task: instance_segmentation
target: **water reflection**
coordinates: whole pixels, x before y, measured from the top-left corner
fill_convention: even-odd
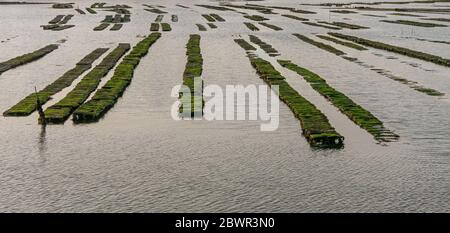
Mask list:
[[[39,154],[40,155],[42,156],[47,150],[46,132],[46,125],[44,124],[40,126],[42,127],[41,128],[38,140],[38,144]]]

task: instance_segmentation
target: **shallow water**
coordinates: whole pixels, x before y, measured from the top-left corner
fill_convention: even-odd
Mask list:
[[[148,33],[150,24],[158,14],[143,11],[142,3],[165,5],[168,13],[162,21],[171,23],[173,31],[166,33],[155,43],[136,69],[133,81],[115,107],[98,123],[74,125],[70,119],[63,125],[42,127],[37,124],[37,114],[22,118],[0,118],[0,211],[35,212],[206,212],[266,212],[380,212],[450,212],[450,100],[450,69],[430,63],[378,50],[359,51],[326,42],[362,61],[445,93],[444,97],[428,96],[365,68],[305,43],[290,34],[301,33],[315,39],[313,33],[326,33],[327,29],[314,27],[277,15],[263,15],[285,30],[279,32],[260,26],[261,31],[253,33],[282,53],[279,59],[288,59],[321,75],[331,85],[374,114],[401,137],[400,141],[383,145],[377,144],[367,132],[359,128],[316,92],[295,73],[277,66],[293,87],[325,113],[338,132],[345,137],[345,148],[338,150],[313,150],[302,136],[299,122],[284,104],[280,104],[280,127],[275,132],[260,132],[260,121],[174,121],[169,112],[176,99],[170,96],[171,88],[181,83],[186,60],[185,49],[189,34],[200,33],[205,84],[230,85],[263,84],[251,66],[245,52],[232,39],[239,37],[248,38],[249,31],[242,23],[242,14],[216,11],[194,6],[198,3],[217,4],[210,1],[115,1],[133,6],[130,24],[126,23],[120,31],[92,31],[108,13],[99,10],[97,15],[80,15],[73,10],[55,10],[46,5],[0,6],[2,24],[15,27],[0,27],[0,41],[8,40],[0,45],[0,62],[66,38],[58,49],[37,61],[0,74],[0,111],[4,111],[30,93],[35,87],[42,88],[70,69],[86,54],[98,47],[114,48],[119,42],[135,43]],[[307,6],[303,8],[319,12],[315,15],[295,15],[312,19],[341,21],[369,26],[369,30],[345,30],[341,32],[419,50],[450,58],[449,45],[399,38],[412,35],[433,40],[448,40],[450,33],[448,28],[425,29],[377,22],[381,19],[357,14],[330,14],[328,9]],[[58,32],[43,31],[40,27],[58,14],[75,14],[69,24],[76,24],[74,28]],[[218,29],[198,32],[195,22],[206,25],[206,20],[199,15],[204,12],[217,13],[228,21],[217,23]],[[298,6],[298,0],[254,2],[263,5]],[[95,1],[76,1],[80,8],[87,7]],[[178,14],[179,23],[170,22],[170,14]],[[276,60],[257,50],[258,54],[275,64]],[[57,96],[48,106],[64,96],[73,86]],[[413,17],[388,16],[392,18],[418,20]],[[175,7],[179,3],[192,8],[186,9]],[[400,7],[425,7],[420,4]],[[383,15],[387,12],[363,12]],[[406,63],[418,63],[418,68]],[[254,14],[252,10],[238,10]]]

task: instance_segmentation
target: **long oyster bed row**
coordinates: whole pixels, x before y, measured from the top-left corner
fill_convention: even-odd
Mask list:
[[[1,74],[6,71],[25,64],[35,61],[43,57],[58,48],[58,45],[54,44],[50,44],[33,52],[25,54],[22,55],[11,59],[7,61],[3,62],[0,63],[0,74]]]
[[[62,76],[39,92],[30,94],[18,103],[8,110],[3,113],[4,116],[27,116],[34,112],[37,108],[36,98],[39,98],[40,103],[44,104],[50,100],[53,95],[59,92],[65,88],[70,86],[73,82],[77,78],[92,67],[92,63],[105,53],[109,49],[103,48],[98,48],[90,53],[78,62],[74,68],[66,72]]]
[[[64,123],[67,119],[83,102],[87,100],[91,93],[96,90],[101,80],[115,65],[119,60],[130,48],[130,44],[120,44],[110,53],[79,82],[74,89],[67,94],[64,98],[57,103],[50,107],[45,110],[45,119],[38,119],[42,123],[44,120],[46,123],[59,124]]]
[[[312,146],[317,147],[338,148],[343,146],[344,139],[331,125],[326,116],[311,103],[303,97],[286,82],[284,77],[267,61],[256,56],[250,53],[255,48],[243,39],[238,39],[234,41],[247,51],[248,56],[251,63],[261,78],[270,86],[278,86],[279,97],[283,102],[287,104],[301,124],[303,134],[307,140]]]
[[[140,62],[141,58],[147,54],[150,47],[161,37],[161,33],[153,33],[141,41],[135,46],[133,48],[129,54],[125,56],[122,62],[117,66],[111,79],[107,81],[105,85],[95,93],[92,99],[82,105],[74,112],[73,117],[74,122],[78,123],[81,122],[91,122],[99,120],[108,110],[114,106],[118,99],[124,92],[131,82],[134,74],[134,70]]]

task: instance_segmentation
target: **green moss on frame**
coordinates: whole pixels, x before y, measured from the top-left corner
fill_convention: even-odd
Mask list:
[[[201,53],[200,42],[201,38],[200,35],[194,34],[189,36],[189,40],[186,46],[187,63],[183,75],[183,85],[188,87],[190,91],[191,95],[190,101],[183,97],[182,92],[180,92],[180,100],[182,101],[179,109],[180,114],[184,117],[192,117],[201,116],[204,103],[203,96],[203,81],[201,77],[203,70],[203,59]],[[184,107],[190,104],[190,111],[187,111]],[[184,101],[189,101],[188,104],[182,102]]]
[[[280,31],[284,30],[282,28],[275,25],[263,22],[260,22],[259,24],[271,29],[276,31]]]
[[[172,15],[171,17],[171,21],[174,22],[178,22],[178,16],[176,15]]]
[[[50,44],[33,52],[25,54],[22,55],[11,59],[7,61],[3,62],[0,63],[0,75],[4,72],[6,71],[17,67],[37,60],[41,58],[50,53],[58,48],[58,45],[54,44]]]
[[[323,148],[339,148],[343,147],[344,137],[337,133],[328,120],[326,116],[311,103],[303,97],[285,81],[285,78],[267,61],[250,54],[249,55],[250,62],[257,72],[260,78],[264,80],[270,87],[278,86],[279,94],[278,92],[279,97],[291,110],[295,116],[299,120],[302,127],[302,132],[305,137],[311,146]],[[239,44],[243,42],[234,40]],[[251,50],[247,50],[248,53]]]
[[[248,22],[244,22],[244,25],[249,29],[252,31],[259,31],[259,28],[257,27],[252,23]]]
[[[208,26],[212,29],[217,29],[218,28],[217,25],[216,25],[213,23],[207,23]]]
[[[317,35],[317,37],[318,37],[325,40],[331,41],[337,44],[338,44],[361,51],[366,50],[368,49],[364,47],[357,44],[352,43],[350,42],[338,40],[338,39],[324,35]]]
[[[333,13],[348,14],[356,14],[359,13],[354,11],[348,10],[331,10],[329,11]]]
[[[369,27],[353,24],[342,22],[333,22],[319,21],[319,23],[326,24],[342,28],[345,28],[354,30],[363,29],[369,29]]]
[[[240,46],[244,49],[247,50],[251,50],[255,51],[257,49],[246,41],[247,40],[241,39],[235,39],[234,41]]]
[[[66,24],[72,19],[74,15],[70,15],[72,14],[68,15],[64,15],[66,16],[57,24]]]
[[[123,25],[124,24],[115,24],[109,29],[112,31],[117,31],[121,29]]]
[[[226,20],[219,15],[214,13],[209,15],[214,18],[216,21],[221,22],[225,22]]]
[[[51,99],[51,96],[70,86],[73,82],[77,78],[92,67],[92,63],[96,60],[108,50],[107,48],[98,48],[93,51],[86,56],[78,62],[74,68],[68,71],[55,81],[37,93],[41,104],[44,104]],[[36,93],[32,93],[2,114],[5,116],[27,116],[34,112],[37,108],[36,97]]]
[[[171,31],[172,29],[169,23],[161,23],[161,25],[162,31],[168,32],[166,31]]]
[[[121,63],[117,66],[111,79],[106,82],[106,84],[95,93],[92,99],[80,106],[73,114],[73,121],[76,123],[84,123],[97,121],[112,108],[125,91],[133,79],[134,70],[138,65],[143,57],[147,54],[150,47],[161,37],[161,33],[153,33],[134,46],[130,53],[124,57]]]
[[[64,15],[58,15],[53,18],[55,19],[52,19],[52,20],[47,23],[49,24],[56,24],[60,22],[64,17]]]
[[[306,10],[296,9],[291,9],[290,11],[294,13],[307,14],[318,14],[315,12]]]
[[[438,22],[450,22],[450,18],[425,18],[422,20],[440,21]]]
[[[302,18],[294,15],[285,14],[282,14],[282,16],[288,18],[300,21],[308,21],[310,20],[306,18]]]
[[[215,22],[216,20],[211,16],[207,14],[202,14],[202,18],[203,17],[209,22]]]
[[[279,52],[269,44],[263,41],[258,37],[253,35],[249,35],[250,40],[251,42],[256,44],[267,53],[270,55],[268,56],[278,56],[279,54]]]
[[[328,29],[336,30],[340,30],[343,28],[338,27],[325,25],[312,22],[302,22],[302,23],[307,25],[316,27],[320,27]]]
[[[97,12],[91,8],[85,8],[87,9],[85,10],[91,14],[97,14]]]
[[[108,23],[101,23],[101,24],[93,29],[95,31],[102,31],[107,28],[110,24]]]
[[[53,124],[62,124],[65,122],[72,112],[76,110],[79,106],[83,104],[90,95],[98,86],[101,80],[115,65],[118,61],[130,48],[130,44],[120,44],[111,52],[93,69],[87,74],[83,78],[75,87],[73,90],[68,93],[65,97],[55,104],[51,106],[45,110],[45,122]],[[42,122],[42,119],[39,121]]]
[[[447,25],[433,23],[421,22],[406,20],[380,20],[380,22],[384,22],[389,23],[406,25],[410,26],[425,27],[429,28],[434,27],[447,27]]]
[[[256,15],[244,15],[245,18],[255,21],[263,21],[270,20],[262,16]]]
[[[156,8],[153,8],[149,9],[143,9],[152,13],[161,14],[165,14],[169,12],[167,12]]]
[[[82,10],[77,8],[77,9],[74,10],[76,11],[80,14],[84,14],[82,15],[87,14]]]
[[[155,32],[159,31],[160,26],[159,23],[152,23],[151,22],[150,31]]]
[[[450,59],[445,58],[438,56],[422,52],[410,49],[397,46],[391,45],[385,43],[369,40],[362,38],[357,37],[343,34],[339,33],[335,33],[329,32],[328,34],[338,38],[347,40],[352,41],[359,44],[395,53],[410,57],[415,58],[434,63],[440,65],[450,67]]]
[[[204,25],[200,24],[196,24],[196,26],[197,26],[199,31],[207,31],[206,27]]]
[[[158,15],[155,20],[155,22],[161,22],[163,20],[164,16],[165,15]]]
[[[222,11],[234,11],[236,10],[232,9],[226,7],[210,5],[200,4],[196,4],[195,6],[203,7],[203,8],[215,10]],[[186,7],[178,4],[177,6],[179,6],[184,8],[188,8],[190,7]]]
[[[334,54],[338,56],[345,55],[345,53],[344,52],[333,47],[327,44],[322,43],[311,39],[308,37],[295,33],[297,34],[292,34],[301,40],[305,42],[315,46],[321,49],[325,50]]]

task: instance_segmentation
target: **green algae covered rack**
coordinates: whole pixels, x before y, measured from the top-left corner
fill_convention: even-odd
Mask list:
[[[183,85],[188,88],[191,95],[190,98],[184,98],[182,92],[180,92],[180,97],[181,103],[179,111],[183,117],[198,117],[202,115],[203,111],[203,80],[201,76],[203,71],[203,60],[201,52],[200,43],[201,38],[199,34],[194,34],[189,36],[190,37],[186,47],[187,62],[183,76]]]
[[[111,109],[132,81],[134,70],[140,62],[141,58],[147,54],[150,47],[161,37],[161,33],[153,33],[141,41],[135,46],[133,48],[129,54],[124,57],[123,61],[119,64],[115,70],[112,78],[100,89],[95,93],[92,99],[80,106],[73,114],[73,121],[77,123],[98,121],[109,109]]]
[[[78,62],[74,68],[68,71],[55,81],[37,93],[37,95],[41,104],[44,104],[52,98],[50,97],[59,92],[65,88],[70,86],[73,82],[77,78],[92,67],[92,63],[96,60],[108,50],[107,48],[98,48],[93,51],[86,56]],[[36,97],[36,93],[32,93],[26,97],[18,103],[8,110],[3,113],[4,116],[27,116],[34,112],[37,108]]]
[[[284,77],[267,61],[257,57],[253,54],[251,54],[252,48],[245,43],[241,38],[234,41],[239,44],[242,48],[246,49],[249,58],[252,66],[254,67],[261,79],[263,79],[270,87],[278,86],[279,90],[279,98],[289,107],[301,124],[303,134],[312,147],[327,148],[342,148],[344,139],[331,125],[327,117],[310,102],[303,97],[287,83]]]
[[[354,42],[363,45],[374,48],[407,56],[434,63],[438,65],[450,67],[450,59],[445,58],[438,56],[410,49],[379,42],[366,39],[348,35],[339,33],[335,33],[329,32],[328,34],[338,38]]]
[[[44,47],[33,52],[22,55],[4,62],[0,62],[0,75],[4,72],[10,69],[29,63],[39,59],[50,53],[58,48],[58,45],[54,44],[51,44]]]
[[[278,60],[279,64],[301,75],[311,86],[311,87],[328,100],[352,121],[371,134],[372,134],[375,139],[380,142],[390,142],[398,140],[399,136],[384,127],[383,122],[378,119],[371,113],[353,101],[348,97],[327,84],[325,80],[318,75],[287,60]]]

